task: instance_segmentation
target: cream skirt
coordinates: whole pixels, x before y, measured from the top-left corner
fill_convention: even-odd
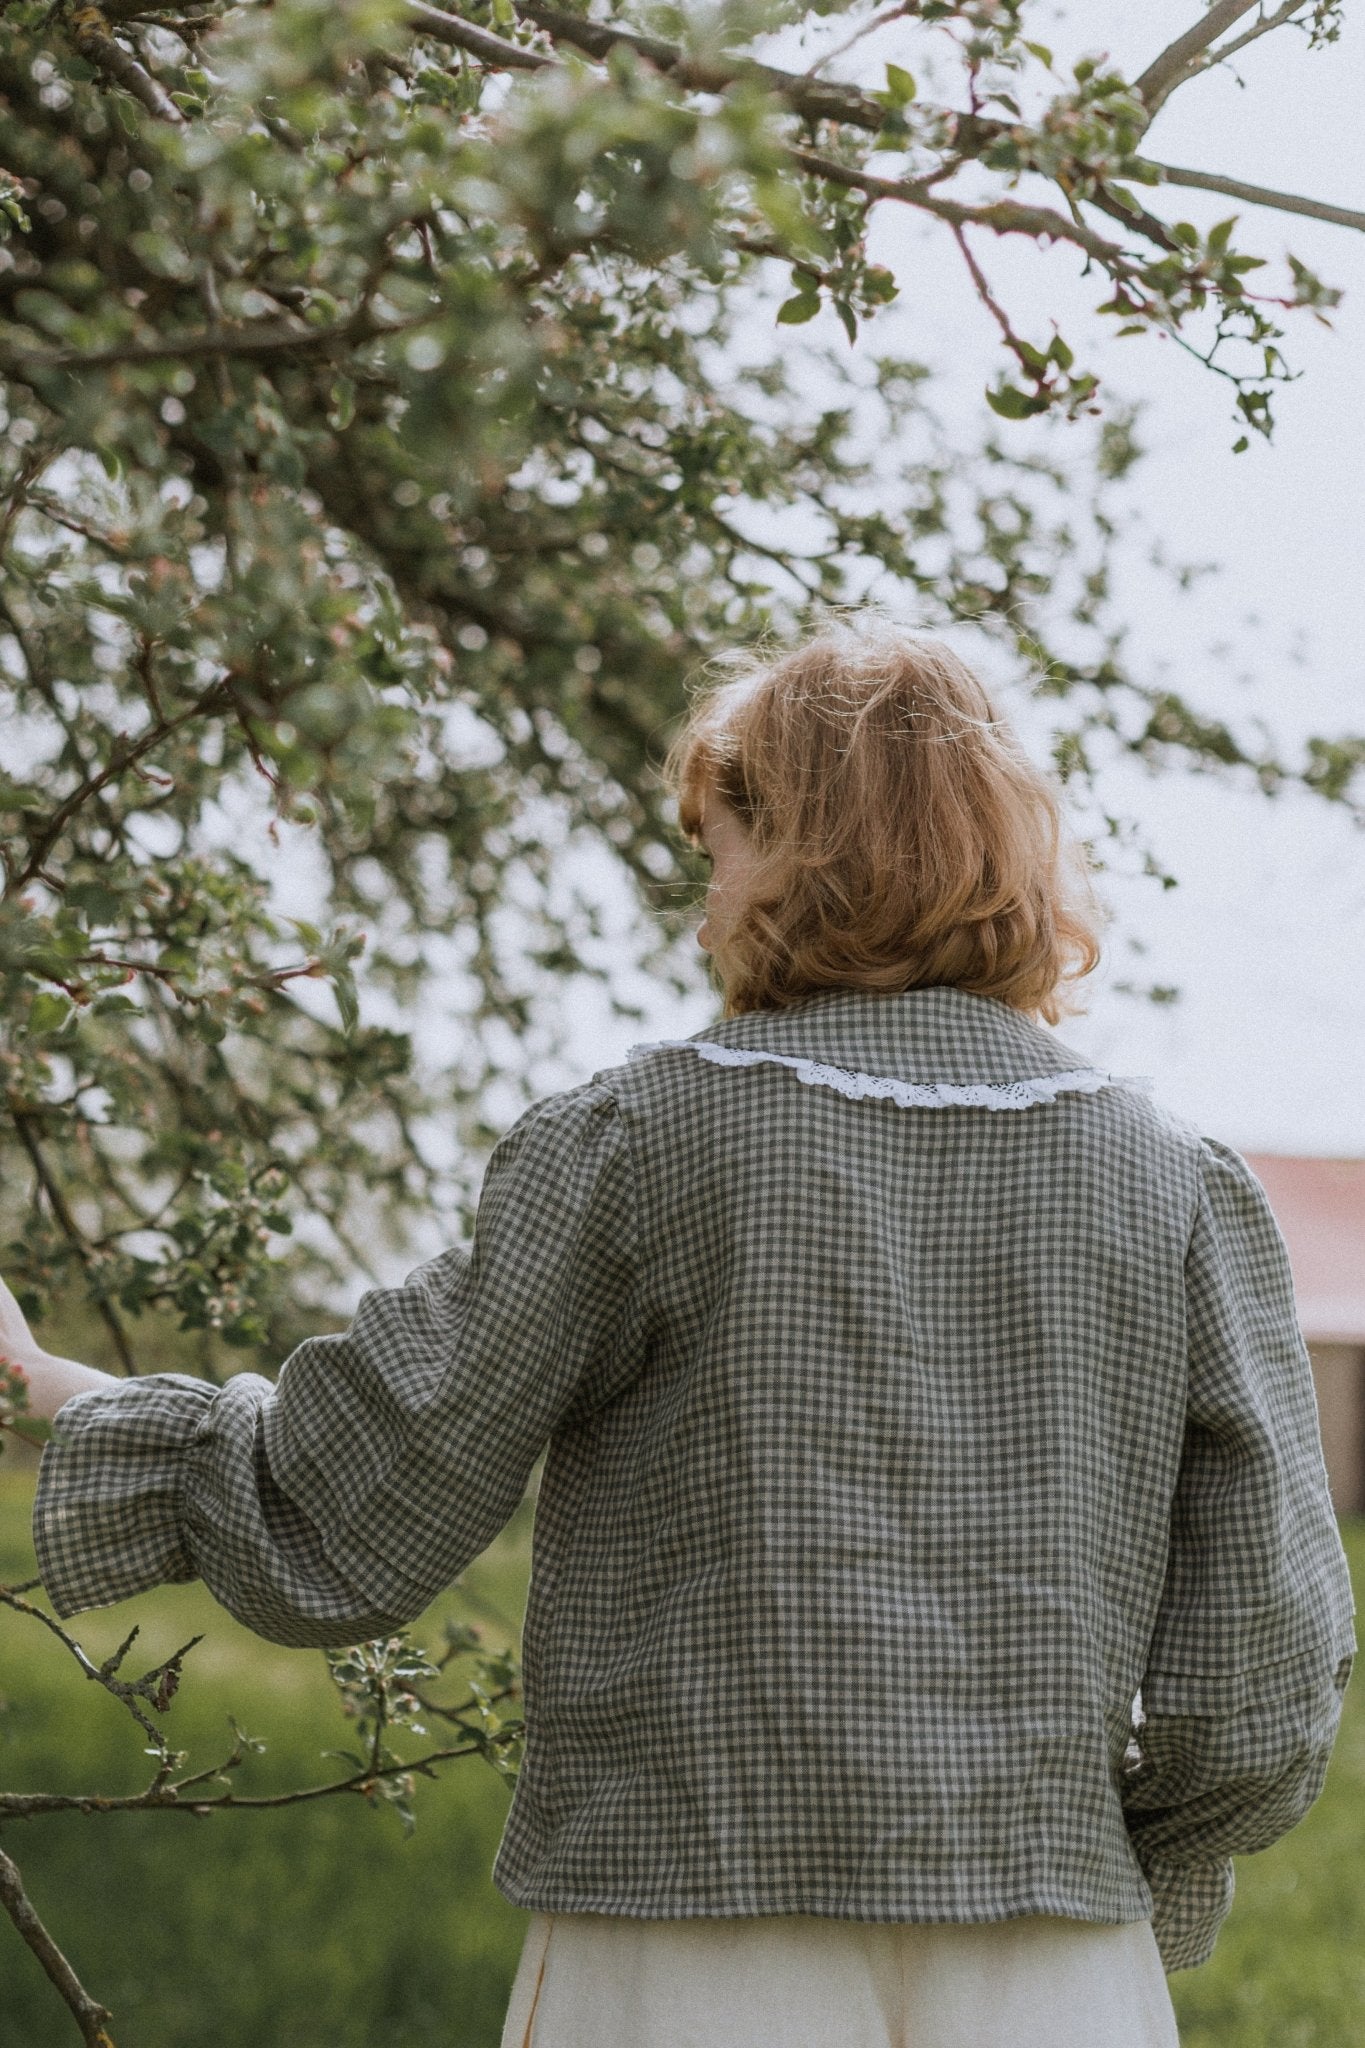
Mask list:
[[[1040,1916],[982,1925],[873,1923],[800,1915],[673,1920],[536,1912],[531,1917],[505,2023],[501,2048],[1179,2048],[1175,2019],[1149,1921],[1109,1926]]]

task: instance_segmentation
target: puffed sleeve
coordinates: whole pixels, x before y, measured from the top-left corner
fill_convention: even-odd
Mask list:
[[[1232,1855],[1265,1848],[1296,1824],[1320,1792],[1355,1648],[1351,1586],[1327,1487],[1310,1366],[1297,1319],[1287,1252],[1264,1191],[1241,1156],[1214,1140],[1203,1140],[1198,1204],[1185,1264],[1189,1376],[1185,1445],[1172,1516],[1166,1579],[1142,1684],[1143,1721],[1137,1733],[1138,1762],[1121,1785],[1129,1832],[1154,1897],[1153,1925],[1167,1970],[1196,1966],[1209,1956],[1233,1895]]]
[[[59,1410],[56,1440],[44,1450],[32,1525],[42,1579],[59,1615],[114,1602],[163,1581],[201,1577],[219,1602],[256,1633],[287,1645],[341,1645],[387,1633],[411,1621],[496,1535],[520,1502],[537,1455],[577,1403],[592,1407],[628,1382],[639,1361],[634,1195],[628,1142],[609,1087],[595,1081],[533,1106],[494,1149],[484,1179],[471,1250],[450,1249],[416,1270],[401,1287],[368,1291],[345,1332],[304,1341],[286,1360],[276,1381],[243,1372],[218,1389],[183,1374],[151,1375],[74,1397]]]

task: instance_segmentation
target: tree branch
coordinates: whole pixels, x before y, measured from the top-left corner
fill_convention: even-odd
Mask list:
[[[962,226],[954,224],[952,231],[973,283],[977,295],[998,326],[1005,344],[1023,364],[1019,340],[1014,331],[1008,316],[993,295],[990,286],[971,249]]]
[[[568,44],[601,59],[615,47],[628,47],[687,89],[718,93],[741,81],[757,84],[772,92],[809,119],[829,119],[878,133],[886,122],[886,110],[858,88],[788,72],[745,59],[716,62],[690,57],[681,47],[651,36],[567,14],[538,0],[515,0],[518,15],[548,33],[555,42]]]
[[[1223,62],[1259,38],[1289,21],[1294,14],[1302,12],[1311,0],[1283,0],[1283,4],[1271,15],[1260,18],[1241,34],[1212,50],[1208,59],[1210,67]]]
[[[140,1700],[164,1714],[178,1690],[184,1656],[203,1639],[197,1636],[132,1682],[118,1678],[118,1673],[140,1630],[135,1625],[118,1649],[98,1666],[55,1617],[22,1597],[19,1588],[0,1585],[0,1604],[39,1622],[66,1647],[86,1678],[100,1685],[122,1704],[153,1745],[160,1762],[150,1788],[134,1798],[151,1803],[174,1794],[165,1790],[177,1759],[159,1728],[143,1713]],[[0,1819],[11,1816],[8,1800],[15,1795],[0,1794]]]
[[[141,63],[114,38],[109,21],[98,5],[84,4],[69,17],[68,28],[79,55],[130,92],[153,117],[176,126],[187,126],[186,117],[161,85]]]
[[[17,1865],[0,1849],[0,1903],[73,2015],[87,2048],[115,2048],[106,2024],[112,2016],[110,2011],[87,1993],[67,1960],[37,1914],[24,1889]]]
[[[262,323],[257,326],[201,328],[153,342],[126,343],[91,352],[74,349],[45,352],[7,351],[0,353],[0,370],[22,379],[35,372],[68,369],[86,371],[111,367],[206,357],[253,358],[324,351],[335,345],[357,346],[371,340],[405,332],[438,316],[437,309],[387,323],[353,315],[342,321],[314,327]]]
[[[562,68],[555,58],[511,42],[465,20],[461,17],[426,4],[426,0],[409,0],[407,18],[414,29],[420,34],[464,50],[491,68],[498,69],[542,70]]]
[[[1198,21],[1162,51],[1134,82],[1134,90],[1146,107],[1149,121],[1173,91],[1192,75],[1216,60],[1207,53],[1222,33],[1258,4],[1258,0],[1217,0]]]
[[[1219,174],[1154,163],[1164,183],[1218,192],[1251,203],[1365,231],[1365,211],[1283,192]]]
[[[1085,203],[1127,228],[1139,232],[1154,245],[1169,252],[1180,252],[1181,246],[1171,232],[1168,224],[1153,214],[1133,196],[1131,204],[1124,204],[1116,194],[1120,190],[1131,195],[1131,188],[1123,185],[1116,179],[1113,186],[1099,185],[1085,193]],[[1073,218],[1081,219],[1080,210],[1072,195],[1067,193],[1073,207]]]
[[[21,1142],[28,1153],[39,1183],[45,1193],[60,1228],[88,1273],[91,1267],[90,1248],[73,1215],[44,1155],[33,1127],[33,1119],[24,1111],[15,1111],[13,1120]],[[96,1293],[95,1305],[112,1338],[125,1375],[135,1377],[137,1370],[131,1345],[121,1322],[111,1303]]]
[[[803,148],[791,147],[786,152],[787,158],[811,174],[866,194],[869,198],[894,200],[917,207],[954,226],[982,225],[999,235],[1016,233],[1070,242],[1104,265],[1115,277],[1138,275],[1138,267],[1125,256],[1121,247],[1079,221],[1070,219],[1051,208],[1001,200],[973,205],[941,197],[923,180],[896,180],[877,177]]]
[[[0,1604],[44,1623],[72,1653],[88,1678],[94,1679],[120,1699],[155,1744],[161,1756],[153,1780],[139,1792],[124,1795],[0,1792],[0,1822],[32,1819],[60,1812],[80,1812],[87,1815],[136,1812],[176,1813],[199,1818],[212,1811],[275,1809],[347,1793],[368,1796],[378,1782],[410,1775],[432,1776],[440,1764],[520,1739],[525,1721],[511,1718],[492,1731],[470,1729],[462,1718],[521,1695],[516,1682],[457,1704],[439,1705],[423,1698],[422,1706],[458,1726],[469,1742],[433,1750],[413,1759],[384,1762],[377,1749],[369,1762],[343,1778],[274,1794],[238,1795],[230,1790],[204,1798],[183,1796],[216,1779],[240,1762],[240,1745],[225,1762],[177,1779],[171,1774],[181,1758],[139,1710],[132,1695],[150,1700],[161,1712],[168,1703],[153,1690],[152,1680],[178,1679],[181,1659],[198,1638],[131,1685],[118,1682],[112,1674],[139,1631],[135,1629],[113,1657],[97,1668],[59,1622],[19,1596],[19,1588],[0,1586]]]
[[[393,1782],[398,1793],[414,1776],[434,1777],[438,1766],[464,1755],[481,1754],[496,1762],[494,1752],[524,1736],[524,1720],[514,1718],[491,1728],[487,1709],[521,1694],[516,1678],[489,1693],[472,1684],[468,1700],[452,1706],[430,1704],[430,1709],[455,1724],[464,1740],[406,1761],[394,1758],[381,1746],[388,1696],[382,1685],[375,1695],[376,1723],[369,1761],[344,1778],[271,1795],[240,1796],[230,1789],[207,1797],[197,1796],[207,1783],[227,1782],[225,1774],[241,1763],[248,1742],[234,1726],[236,1740],[229,1756],[220,1764],[176,1778],[174,1773],[184,1762],[142,1708],[165,1713],[179,1685],[183,1657],[202,1638],[196,1637],[134,1681],[124,1681],[117,1674],[139,1632],[136,1626],[112,1655],[97,1666],[59,1621],[23,1597],[37,1582],[18,1586],[0,1585],[0,1605],[42,1623],[63,1644],[86,1676],[118,1698],[150,1740],[156,1761],[155,1774],[139,1793],[120,1795],[0,1792],[0,1824],[55,1813],[174,1812],[199,1818],[214,1810],[274,1809],[347,1793],[373,1798],[379,1789]],[[77,2020],[88,2048],[115,2048],[106,2026],[110,2012],[87,1994],[26,1896],[17,1865],[0,1851],[0,1902]],[[469,1727],[465,1715],[478,1715],[479,1727]]]
[[[175,1780],[156,1793],[150,1789],[126,1795],[0,1793],[0,1817],[7,1821],[30,1819],[58,1812],[80,1812],[90,1816],[116,1813],[149,1812],[201,1818],[214,1811],[249,1811],[272,1810],[344,1794],[366,1795],[379,1781],[411,1775],[433,1776],[436,1766],[518,1738],[523,1731],[520,1721],[510,1721],[497,1731],[460,1745],[437,1749],[412,1760],[359,1769],[346,1778],[269,1795],[238,1795],[227,1791],[207,1798],[179,1798]],[[199,1773],[184,1782],[193,1786],[204,1782],[207,1774]],[[490,1703],[507,1695],[490,1694]]]
[[[885,122],[884,109],[857,88],[742,60],[719,64],[690,58],[679,46],[651,36],[568,15],[540,0],[518,0],[517,13],[558,41],[602,59],[617,45],[628,46],[687,89],[719,93],[742,79],[759,83],[807,118],[822,118],[877,132]],[[1258,0],[1224,0],[1159,56],[1138,79],[1135,88],[1153,112],[1184,79],[1276,28],[1307,2],[1286,0],[1277,11],[1218,49],[1209,45]],[[470,51],[496,67],[531,69],[556,68],[555,58],[521,48],[419,0],[411,0],[409,18],[422,32]],[[1220,191],[1248,201],[1350,227],[1365,226],[1365,214],[1329,203],[1299,198],[1208,174],[1157,165],[1166,181]],[[929,182],[914,180],[914,188],[875,178],[858,178],[830,160],[821,159],[816,175],[864,190],[871,197],[899,198],[924,205],[919,193]],[[970,148],[1009,124],[947,109],[958,145]],[[1127,214],[1115,206],[1105,208],[1165,248],[1171,246],[1163,224],[1139,213]],[[1103,262],[1108,245],[1071,233],[1068,237]],[[898,5],[877,20],[890,20],[910,9]],[[277,345],[261,337],[262,352]],[[244,341],[233,352],[250,352]],[[95,366],[89,357],[79,367]]]
[[[45,857],[73,816],[90,798],[99,794],[107,784],[124,774],[182,726],[217,709],[225,708],[231,700],[225,682],[211,684],[190,706],[172,718],[159,719],[134,741],[118,742],[106,766],[88,778],[60,804],[57,810],[29,837],[29,857],[23,868],[6,883],[5,895],[15,894],[40,874]]]

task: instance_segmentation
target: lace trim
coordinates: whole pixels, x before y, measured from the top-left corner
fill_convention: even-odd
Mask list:
[[[683,1039],[639,1044],[629,1049],[630,1059],[661,1049],[685,1049],[718,1066],[735,1067],[772,1063],[792,1069],[803,1084],[826,1087],[852,1100],[874,1099],[889,1100],[903,1108],[981,1107],[991,1110],[1020,1110],[1054,1101],[1060,1093],[1094,1093],[1111,1086],[1130,1087],[1148,1093],[1154,1085],[1150,1076],[1116,1076],[1091,1068],[998,1083],[918,1083],[851,1070],[806,1058],[762,1050],[733,1047],[710,1041]]]

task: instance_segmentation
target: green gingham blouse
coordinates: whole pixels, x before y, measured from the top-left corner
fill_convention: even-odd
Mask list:
[[[342,1645],[406,1625],[483,1550],[512,1514],[544,1449],[523,1645],[527,1751],[492,1876],[519,1907],[662,1918],[804,1913],[876,1921],[990,1921],[1028,1913],[1154,1923],[1168,1969],[1204,1960],[1232,1895],[1231,1854],[1264,1847],[1296,1822],[1320,1790],[1354,1648],[1350,1586],[1331,1509],[1285,1249],[1261,1187],[1239,1155],[1156,1108],[1141,1086],[1092,1071],[1052,1035],[996,1001],[941,987],[883,997],[841,988],[651,1048],[526,1112],[491,1155],[471,1249],[448,1249],[396,1287],[366,1293],[348,1330],[301,1344],[277,1380],[154,1375],[70,1400],[43,1461],[34,1524],[42,1576],[60,1615],[197,1575],[252,1630],[286,1644]]]

